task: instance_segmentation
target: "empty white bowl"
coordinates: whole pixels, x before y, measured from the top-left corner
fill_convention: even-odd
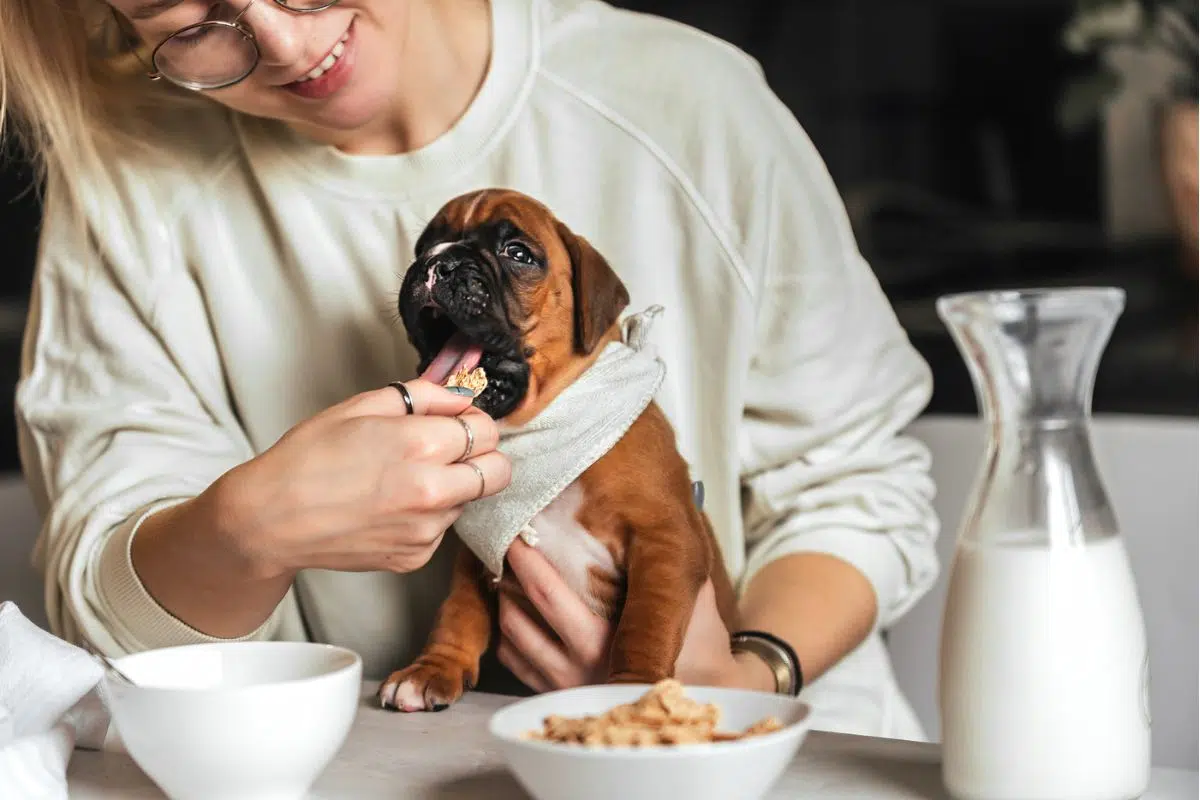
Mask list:
[[[238,642],[206,644],[159,649],[113,659],[117,667],[138,685],[131,686],[112,674],[105,675],[115,727],[128,754],[168,796],[177,800],[290,800],[303,797],[344,743],[360,703],[362,661],[354,651],[327,645],[292,642]]]
[[[523,733],[542,728],[543,719],[550,714],[571,717],[599,714],[619,704],[634,702],[653,687],[630,684],[583,687],[548,693],[519,701],[494,713],[489,726],[514,776],[536,800],[661,800],[675,796],[691,800],[759,800],[771,789],[795,756],[809,728],[810,707],[801,701],[782,695],[732,689],[686,686],[685,694],[699,702],[716,704],[721,710],[719,730],[742,730],[769,715],[783,722],[783,730],[732,742],[643,748],[590,748],[521,739]]]

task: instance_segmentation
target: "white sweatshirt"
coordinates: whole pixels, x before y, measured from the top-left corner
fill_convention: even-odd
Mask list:
[[[931,586],[938,569],[928,452],[902,432],[931,396],[931,374],[907,339],[855,243],[836,189],[809,140],[747,55],[694,29],[587,0],[493,0],[494,61],[479,95],[453,129],[416,153],[354,157],[298,137],[277,123],[234,117],[219,108],[189,116],[163,135],[170,163],[113,156],[108,174],[87,180],[92,243],[73,233],[57,185],[49,190],[17,399],[17,416],[26,473],[45,520],[34,559],[45,575],[47,610],[55,633],[110,654],[210,639],[167,614],[143,589],[129,561],[130,541],[147,513],[201,492],[220,474],[270,447],[289,427],[350,395],[414,375],[416,358],[395,318],[394,299],[423,223],[451,196],[485,186],[509,186],[537,197],[605,254],[631,291],[631,310],[663,305],[651,341],[668,365],[658,400],[676,429],[684,456],[706,486],[706,502],[732,576],[742,586],[765,564],[797,551],[831,553],[860,568],[877,591],[877,632],[807,690],[819,727],[880,735],[921,736],[893,678],[880,633]],[[256,638],[308,638],[351,646],[363,655],[367,676],[382,676],[415,656],[446,588],[450,562],[442,555],[413,575],[306,572]]]

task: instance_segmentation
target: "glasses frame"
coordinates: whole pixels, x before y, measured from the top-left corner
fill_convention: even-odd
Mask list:
[[[147,69],[147,76],[151,81],[165,80],[182,88],[194,91],[209,91],[231,87],[243,81],[255,71],[261,59],[261,53],[254,31],[241,19],[257,0],[249,0],[232,20],[206,20],[186,26],[175,31],[165,38],[154,47],[150,55],[150,64],[145,65]],[[217,85],[210,85],[192,81],[179,80],[163,73],[157,66],[157,57],[162,47],[180,35],[202,28],[225,28],[237,31],[253,48],[254,54],[253,62],[244,74],[237,78]],[[320,12],[338,4],[341,0],[327,0],[317,7],[300,9],[291,6],[284,0],[270,0],[282,8],[295,14],[307,14]]]

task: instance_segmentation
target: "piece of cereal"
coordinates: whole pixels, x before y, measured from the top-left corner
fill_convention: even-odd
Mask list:
[[[469,371],[464,366],[448,378],[445,384],[447,388],[461,387],[471,390],[474,396],[478,397],[487,387],[488,381],[485,370],[481,366]]]

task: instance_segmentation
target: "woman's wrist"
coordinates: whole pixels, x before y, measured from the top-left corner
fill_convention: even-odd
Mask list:
[[[239,638],[250,634],[266,621],[290,588],[294,575],[266,561],[247,546],[251,531],[238,528],[237,488],[220,479],[198,496],[145,517],[130,543],[130,557],[133,569],[146,592],[166,611],[195,630],[215,638]]]
[[[205,504],[204,515],[214,534],[238,565],[238,571],[249,579],[270,581],[294,578],[295,570],[285,565],[279,557],[279,548],[273,545],[273,537],[263,512],[269,501],[257,487],[255,480],[255,461],[251,460],[229,471],[216,480],[195,502]]]
[[[740,651],[732,654],[733,664],[733,685],[737,687],[773,693],[777,691],[775,675],[769,664],[756,654],[745,651]]]

